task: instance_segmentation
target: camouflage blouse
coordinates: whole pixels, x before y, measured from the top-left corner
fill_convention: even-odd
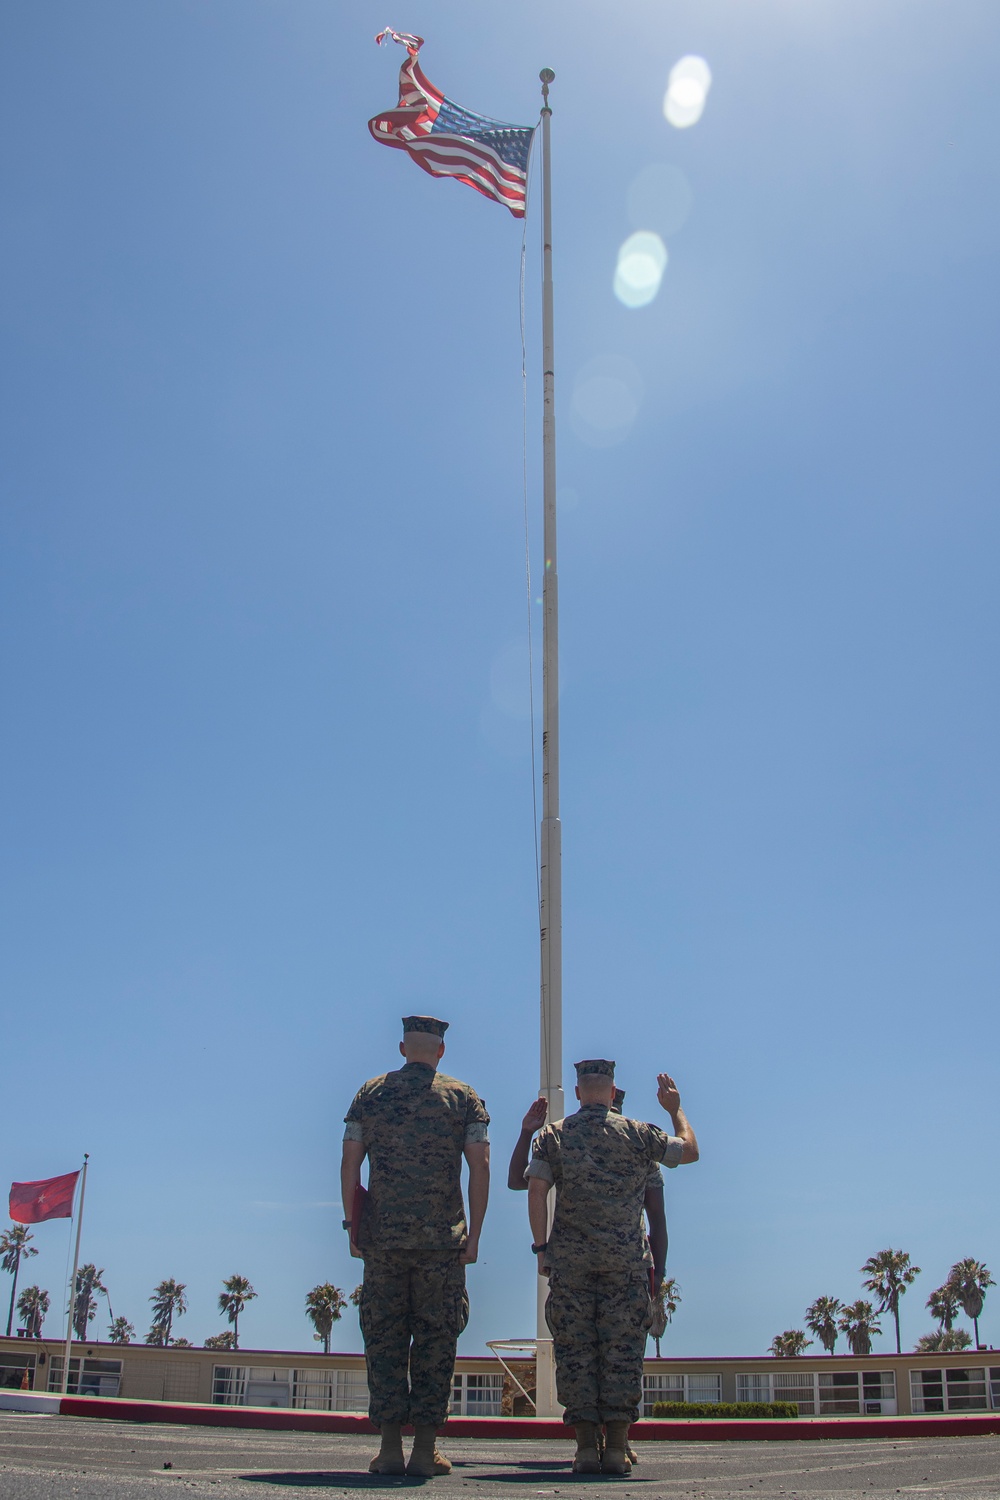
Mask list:
[[[555,1214],[546,1258],[552,1268],[608,1271],[629,1270],[651,1262],[642,1219],[643,1202],[652,1164],[661,1162],[669,1168],[680,1164],[685,1143],[653,1125],[623,1117],[601,1105],[584,1105],[577,1113],[544,1128],[536,1139],[527,1175],[553,1183],[557,1191]]]
[[[364,1143],[369,1163],[368,1197],[358,1248],[447,1250],[463,1248],[468,1234],[461,1188],[461,1165],[465,1144],[488,1141],[489,1115],[473,1088],[422,1063],[407,1062],[402,1068],[366,1082],[357,1093],[345,1118],[345,1139]]]

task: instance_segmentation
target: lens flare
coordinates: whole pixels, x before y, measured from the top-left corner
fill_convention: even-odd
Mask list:
[[[644,230],[632,234],[620,247],[612,288],[616,296],[626,307],[635,308],[647,305],[656,297],[668,259],[667,250],[658,234]]]
[[[668,122],[677,128],[688,128],[701,118],[711,84],[711,72],[707,62],[702,58],[692,54],[682,58],[671,70],[663,103],[663,112]]]
[[[571,407],[571,423],[578,437],[592,447],[606,447],[622,441],[628,434],[638,414],[643,394],[643,385],[638,370],[629,360],[615,356],[606,356],[591,361],[579,371],[574,384]]]

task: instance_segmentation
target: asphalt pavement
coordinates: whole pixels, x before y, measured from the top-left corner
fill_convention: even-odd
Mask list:
[[[441,1443],[454,1463],[452,1475],[430,1481],[380,1478],[366,1472],[375,1445],[369,1437],[141,1424],[34,1414],[0,1413],[0,1500],[147,1500],[193,1490],[222,1500],[290,1500],[294,1492],[344,1500],[362,1491],[374,1497],[430,1487],[445,1500],[475,1496],[490,1500],[552,1500],[588,1489],[588,1500],[701,1497],[712,1500],[752,1496],[775,1500],[877,1500],[918,1495],[926,1500],[1000,1500],[1000,1437],[832,1440],[812,1442],[644,1442],[638,1445],[640,1463],[629,1478],[571,1475],[572,1441],[451,1439]]]

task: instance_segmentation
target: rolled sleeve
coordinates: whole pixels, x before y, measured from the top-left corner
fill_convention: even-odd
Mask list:
[[[477,1121],[467,1125],[465,1133],[465,1144],[489,1143],[488,1129],[488,1123],[484,1121]]]
[[[670,1169],[675,1168],[681,1164],[685,1147],[684,1141],[679,1138],[667,1136],[663,1145],[661,1160],[663,1165]]]
[[[538,1178],[550,1184],[554,1183],[554,1174],[548,1163],[541,1159],[536,1157],[529,1164],[524,1173],[524,1181],[533,1178]]]
[[[357,1121],[348,1120],[345,1124],[345,1129],[343,1138],[344,1142],[363,1142],[363,1131],[361,1123]]]

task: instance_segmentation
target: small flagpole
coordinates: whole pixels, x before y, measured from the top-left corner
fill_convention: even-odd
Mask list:
[[[84,1200],[89,1153],[84,1154],[77,1211],[77,1226],[72,1274],[70,1281],[69,1310],[61,1394],[66,1395],[68,1391],[76,1291],[75,1286],[79,1262]],[[78,1391],[80,1384],[80,1370],[78,1374]]]
[[[542,85],[541,137],[543,274],[542,283],[543,402],[543,508],[544,524],[542,796],[540,914],[540,1092],[547,1101],[549,1122],[561,1119],[565,1113],[562,1080],[562,973],[561,828],[559,813],[558,592],[556,519],[556,476],[552,246],[550,109],[547,95],[555,73],[546,67],[539,74]],[[536,1351],[536,1415],[554,1415],[559,1409],[556,1396],[551,1336],[543,1314],[548,1283],[539,1276]]]

